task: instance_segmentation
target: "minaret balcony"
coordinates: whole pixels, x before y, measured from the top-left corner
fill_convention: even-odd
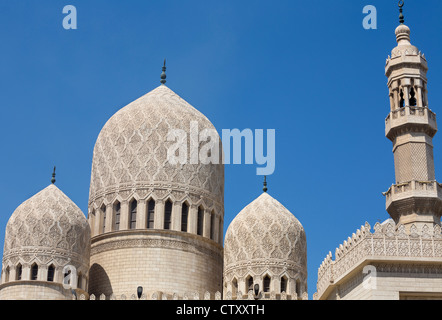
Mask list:
[[[390,112],[385,121],[385,134],[392,142],[396,136],[404,132],[417,131],[423,131],[433,138],[437,131],[436,114],[429,109],[425,107],[406,106]]]
[[[439,216],[442,212],[442,185],[436,181],[420,181],[414,180],[403,183],[393,185],[385,192],[383,194],[386,198],[386,209],[394,219],[398,214],[405,213],[409,214],[429,210],[434,214]]]

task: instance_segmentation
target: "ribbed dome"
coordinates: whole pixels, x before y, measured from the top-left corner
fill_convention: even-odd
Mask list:
[[[68,263],[73,264],[77,268],[86,266],[85,272],[88,266],[90,249],[90,228],[85,216],[79,208],[55,185],[51,184],[47,187],[20,205],[14,212],[7,223],[4,248],[3,263],[8,262],[14,265],[19,261],[30,263],[36,259],[44,264],[53,259],[57,265],[63,266]]]
[[[195,164],[191,164],[188,156],[187,163],[172,165],[167,158],[167,149],[177,142],[167,140],[167,136],[170,130],[174,129],[183,130],[187,135],[188,148],[187,152],[190,153],[191,123],[198,126],[199,133],[205,129],[215,129],[211,122],[200,112],[194,108],[165,85],[162,85],[123,108],[110,118],[99,134],[94,150],[90,190],[90,203],[105,195],[126,190],[131,191],[141,189],[163,189],[164,193],[173,190],[196,194],[218,204],[221,208],[223,203],[224,171],[223,164],[203,164],[199,161]],[[207,142],[200,142],[200,147]],[[163,198],[160,193],[157,198]]]
[[[403,55],[418,55],[419,51],[417,47],[416,47],[410,43],[410,28],[404,24],[400,24],[395,30],[396,40],[398,44],[392,51],[391,56],[395,57]]]
[[[261,264],[266,264],[270,266],[284,266],[301,272],[306,274],[306,238],[304,230],[301,224],[292,213],[291,213],[280,203],[267,193],[263,193],[255,200],[244,208],[235,218],[231,223],[227,231],[225,239],[225,265],[226,271],[239,267],[256,263]]]

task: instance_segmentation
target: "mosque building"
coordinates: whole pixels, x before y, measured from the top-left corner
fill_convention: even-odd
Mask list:
[[[306,232],[298,219],[268,192],[265,178],[262,194],[240,211],[227,228],[223,246],[224,224],[224,168],[221,142],[214,162],[205,163],[201,161],[171,162],[169,151],[173,142],[169,136],[174,129],[191,137],[186,143],[188,149],[193,145],[203,146],[203,142],[192,140],[192,128],[216,131],[209,119],[166,86],[166,66],[164,62],[160,86],[119,110],[106,123],[99,134],[94,146],[87,217],[55,184],[55,167],[50,185],[20,205],[12,214],[6,227],[1,274],[0,299],[58,300],[65,299],[160,299],[164,300],[211,299],[241,300],[245,299],[308,300]],[[386,137],[393,142],[396,181],[385,193],[387,210],[392,219],[375,225],[373,233],[368,222],[336,249],[334,261],[330,252],[318,269],[317,291],[312,297],[317,300],[351,299],[442,299],[442,235],[440,223],[442,212],[442,187],[435,179],[432,139],[437,132],[436,115],[428,108],[427,63],[425,56],[410,42],[410,28],[404,24],[401,5],[400,25],[396,29],[397,45],[387,60],[385,70],[388,80],[390,112],[385,120]]]

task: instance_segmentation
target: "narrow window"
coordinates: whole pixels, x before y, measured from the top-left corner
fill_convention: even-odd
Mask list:
[[[9,266],[8,266],[5,271],[5,282],[9,282],[9,278],[10,270]]]
[[[121,205],[118,201],[114,206],[114,215],[115,219],[114,230],[117,231],[120,229],[120,219],[121,209]]]
[[[253,277],[250,276],[247,280],[247,292],[250,292],[248,291],[253,290],[254,280],[253,282]]]
[[[266,275],[263,280],[263,291],[265,292],[269,292],[270,290],[270,284],[271,280],[269,276],[267,275]]]
[[[64,274],[64,276],[63,283],[66,284],[71,284],[71,270],[67,270]]]
[[[213,211],[212,210],[210,221],[210,239],[214,240],[215,221],[215,215]]]
[[[232,295],[235,296],[237,295],[238,289],[238,283],[236,278],[234,278],[232,282]]]
[[[104,206],[101,208],[102,216],[102,233],[106,232],[105,231],[106,225],[106,208]]]
[[[22,276],[22,266],[23,265],[19,264],[16,269],[16,280],[21,280]]]
[[[155,202],[152,198],[148,203],[147,214],[147,228],[152,229],[154,228],[154,216],[155,206]]]
[[[82,276],[81,272],[78,276],[77,283],[78,288],[82,289]]]
[[[410,97],[409,102],[410,106],[416,106],[417,104],[417,100],[415,96],[415,91],[413,87],[411,87],[410,93]]]
[[[400,102],[399,107],[402,108],[404,107],[405,103],[403,90],[400,90]]]
[[[31,267],[31,280],[37,280],[38,274],[38,268],[37,264],[33,264]]]
[[[47,280],[47,281],[52,282],[54,281],[55,267],[52,265],[50,265],[48,269]]]
[[[287,292],[287,279],[284,275],[281,279],[280,286],[280,290],[281,294],[283,292]]]
[[[164,221],[164,229],[170,229],[171,225],[172,204],[172,203],[169,199],[165,204]]]
[[[203,235],[204,217],[204,211],[200,206],[198,209],[197,226],[197,234],[202,236]]]
[[[296,282],[296,292],[299,298],[301,295],[301,289],[300,282],[298,279]]]
[[[136,229],[136,225],[137,209],[137,201],[134,199],[131,203],[130,210],[131,208],[130,215],[130,229]]]
[[[183,203],[182,206],[181,223],[181,231],[186,232],[187,232],[188,217],[189,205],[188,207],[187,203]]]

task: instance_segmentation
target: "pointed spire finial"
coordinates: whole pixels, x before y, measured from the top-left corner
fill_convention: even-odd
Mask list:
[[[56,181],[55,176],[56,175],[55,172],[56,168],[55,165],[53,170],[51,182],[53,184],[55,184]]]
[[[263,188],[263,192],[267,192],[268,189],[267,186],[266,176],[264,176]]]
[[[403,9],[402,9],[404,5],[404,0],[399,0],[398,4],[399,8],[400,15],[399,16],[399,20],[400,24],[404,24],[405,20],[404,21]]]
[[[166,82],[166,72],[165,74],[166,68],[166,58],[164,61],[164,64],[162,68],[161,81],[160,81],[162,85],[163,83],[163,86]]]

